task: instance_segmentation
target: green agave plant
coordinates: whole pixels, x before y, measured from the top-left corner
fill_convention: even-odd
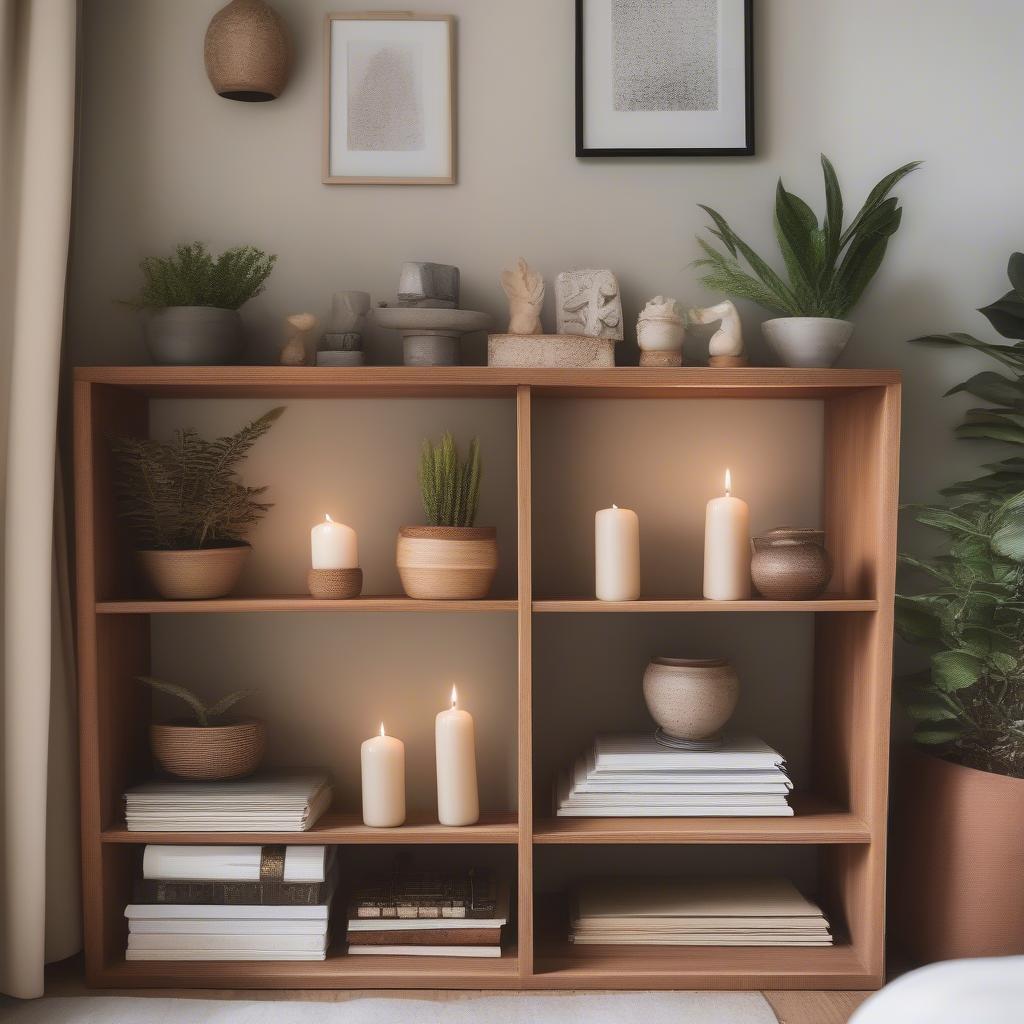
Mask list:
[[[694,265],[709,268],[701,280],[708,289],[751,301],[780,315],[844,319],[880,267],[890,238],[900,226],[902,211],[897,198],[888,195],[900,180],[920,165],[919,161],[907,163],[879,180],[852,222],[843,229],[844,207],[842,194],[832,162],[821,156],[827,210],[820,227],[815,213],[803,199],[786,190],[780,178],[777,186],[774,218],[776,235],[789,280],[779,274],[734,232],[721,213],[701,204],[716,226],[707,230],[724,245],[724,252],[702,237],[697,240],[705,255]],[[747,272],[741,263],[741,256],[754,273]]]
[[[437,445],[426,439],[422,444],[418,474],[424,511],[428,526],[471,527],[476,519],[482,466],[479,441],[475,438],[471,441],[466,459],[461,461],[453,436],[447,431]]]
[[[945,534],[944,553],[927,560],[901,555],[902,563],[928,576],[933,589],[911,595],[899,594],[896,604],[897,631],[905,640],[925,646],[931,654],[929,669],[901,681],[900,694],[915,725],[914,739],[950,760],[984,770],[1024,779],[1024,254],[1017,252],[1009,260],[1010,291],[980,311],[999,334],[1014,344],[993,344],[962,333],[925,336],[914,341],[974,348],[997,360],[1008,372],[983,371],[946,393],[967,393],[990,404],[970,409],[956,431],[957,437],[1002,442],[1018,453],[985,466],[985,475],[944,488],[945,504],[912,506],[917,521]]]

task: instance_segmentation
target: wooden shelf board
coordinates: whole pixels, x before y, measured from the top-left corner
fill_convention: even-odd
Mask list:
[[[260,962],[193,961],[169,962],[120,960],[109,964],[88,979],[90,984],[104,987],[147,988],[304,989],[332,988],[367,989],[519,988],[519,963],[515,947],[504,950],[501,958],[444,957],[348,956],[343,947],[329,952],[326,960],[309,962],[274,961]]]
[[[545,988],[670,989],[822,989],[851,989],[878,988],[882,980],[866,970],[851,945],[816,948],[752,947],[574,946],[563,939],[558,943],[540,942],[536,952],[534,986]]]
[[[541,598],[533,600],[533,611],[540,613],[629,613],[652,612],[704,613],[857,612],[871,612],[879,610],[877,600],[826,596],[816,600],[794,601],[779,601],[756,599],[741,601],[714,601],[703,599],[654,599],[612,602],[586,598]]]
[[[864,822],[851,813],[843,811],[812,795],[794,794],[791,801],[796,813],[791,817],[765,818],[756,817],[712,818],[584,818],[554,817],[534,822],[535,843],[548,845],[631,844],[778,844],[861,844],[871,842],[870,830]]]
[[[283,596],[222,598],[210,600],[180,600],[142,599],[103,601],[97,603],[96,610],[98,614],[197,614],[283,612],[418,612],[422,613],[515,612],[518,604],[514,599],[447,601],[414,600],[403,596],[365,596],[349,600],[319,600],[305,595]]]
[[[75,381],[129,388],[151,397],[307,397],[515,397],[517,386],[530,386],[539,397],[577,397],[822,398],[845,392],[899,384],[899,372],[888,370],[756,368],[722,369],[692,367],[657,369],[633,367],[598,369],[512,369],[481,367],[380,367],[334,368],[262,366],[216,367],[78,367],[75,372]]]
[[[395,844],[515,844],[518,839],[517,815],[513,812],[484,812],[476,825],[463,827],[442,826],[426,815],[412,815],[404,826],[392,829],[374,828],[364,825],[359,815],[331,810],[324,814],[311,830],[299,833],[179,832],[130,832],[122,825],[104,830],[101,837],[104,843],[129,844],[157,843],[210,845],[229,844],[271,845],[276,844],[303,845],[334,844],[356,845]]]

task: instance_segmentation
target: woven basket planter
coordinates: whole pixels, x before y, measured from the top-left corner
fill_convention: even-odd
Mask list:
[[[206,34],[204,56],[207,75],[216,92],[225,98],[251,102],[269,101],[279,96],[288,81],[291,63],[291,46],[283,20],[277,12],[262,0],[232,0],[212,18]]]
[[[251,548],[248,544],[231,547],[174,551],[141,550],[136,552],[137,563],[151,585],[162,598],[173,600],[202,600],[222,597],[234,590]]]
[[[265,725],[261,720],[247,719],[236,723],[203,727],[175,723],[169,724],[154,724],[150,726],[150,740],[153,756],[161,768],[168,773],[186,779],[211,781],[238,778],[252,774],[259,766],[265,751]]]
[[[408,597],[423,600],[468,600],[485,598],[489,592],[498,568],[498,551],[495,527],[401,527],[397,543],[397,566],[404,591]]]

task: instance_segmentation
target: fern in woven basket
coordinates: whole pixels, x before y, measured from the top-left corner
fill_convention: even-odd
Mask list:
[[[477,514],[482,467],[479,440],[475,438],[470,442],[467,458],[461,461],[452,433],[446,431],[438,445],[424,439],[421,451],[419,470],[419,482],[427,525],[443,527],[472,527]]]
[[[193,429],[178,430],[170,442],[141,438],[116,438],[111,442],[115,461],[115,489],[121,518],[126,522],[140,549],[174,551],[244,545],[247,534],[272,506],[260,499],[266,487],[248,487],[239,480],[237,470],[257,440],[265,434],[285,410],[278,406],[231,435],[206,441]]]
[[[171,257],[148,257],[139,264],[145,278],[140,296],[127,304],[139,309],[159,309],[184,306],[198,306],[237,310],[246,302],[261,293],[277,259],[277,255],[270,255],[253,246],[240,246],[227,249],[214,259],[203,242],[179,244]]]
[[[205,728],[225,723],[219,721],[228,711],[242,700],[255,694],[255,690],[240,690],[227,695],[209,706],[194,692],[183,686],[147,676],[139,676],[135,679],[155,690],[181,700],[189,706],[195,718],[196,727]]]

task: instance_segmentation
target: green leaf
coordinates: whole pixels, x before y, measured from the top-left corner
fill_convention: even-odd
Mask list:
[[[955,332],[948,334],[934,334],[911,339],[911,343],[923,343],[947,345],[958,345],[975,349],[989,355],[1015,370],[1019,372],[1024,368],[1024,353],[1013,346],[996,345],[980,341],[972,336],[959,332]]]
[[[896,628],[900,636],[909,642],[927,642],[940,640],[943,633],[941,619],[945,604],[939,602],[931,595],[912,597],[897,595],[895,605],[895,616]]]
[[[999,334],[1005,337],[1019,340],[1024,338],[1024,300],[1014,291],[1010,291],[995,302],[985,307],[980,308],[979,312],[986,317]]]
[[[954,721],[958,718],[953,711],[936,700],[932,702],[920,701],[904,705],[905,710],[910,718],[916,722],[929,722]]]
[[[1013,424],[987,423],[972,423],[968,422],[957,426],[954,430],[955,436],[964,439],[972,439],[993,440],[1016,444],[1024,444],[1024,428]]]
[[[1009,513],[1000,516],[998,520],[999,525],[992,535],[991,543],[993,550],[1007,558],[1019,563],[1024,562],[1024,513],[1019,508]]]
[[[1007,272],[1008,277],[1014,289],[1018,295],[1024,298],[1024,253],[1016,252],[1009,257]]]
[[[777,239],[787,267],[793,289],[808,307],[814,302],[820,267],[815,253],[814,236],[817,229],[817,218],[808,205],[800,198],[786,191],[780,178],[777,187],[775,214],[775,224]]]
[[[914,731],[913,738],[916,742],[925,745],[939,745],[953,742],[961,736],[962,729],[948,726],[943,728],[919,728]]]
[[[834,266],[840,250],[840,240],[842,236],[843,198],[834,167],[828,158],[822,153],[821,158],[826,200],[826,215],[824,225],[826,244],[826,252],[825,261],[827,266]]]
[[[902,166],[884,177],[875,185],[861,209],[844,233],[840,241],[840,249],[859,231],[864,219],[884,200],[900,180],[921,165],[921,161],[914,161]]]
[[[961,392],[965,392],[998,405],[1011,406],[1024,402],[1024,383],[1020,379],[1014,380],[1002,374],[992,371],[985,371],[977,374],[947,391],[946,396]]]
[[[1018,659],[1012,655],[1000,652],[993,652],[990,656],[990,660],[997,670],[1004,675],[1008,675],[1016,671],[1018,664]]]
[[[983,662],[976,656],[960,651],[945,651],[933,655],[931,661],[932,677],[937,687],[948,693],[974,685],[982,674]]]

